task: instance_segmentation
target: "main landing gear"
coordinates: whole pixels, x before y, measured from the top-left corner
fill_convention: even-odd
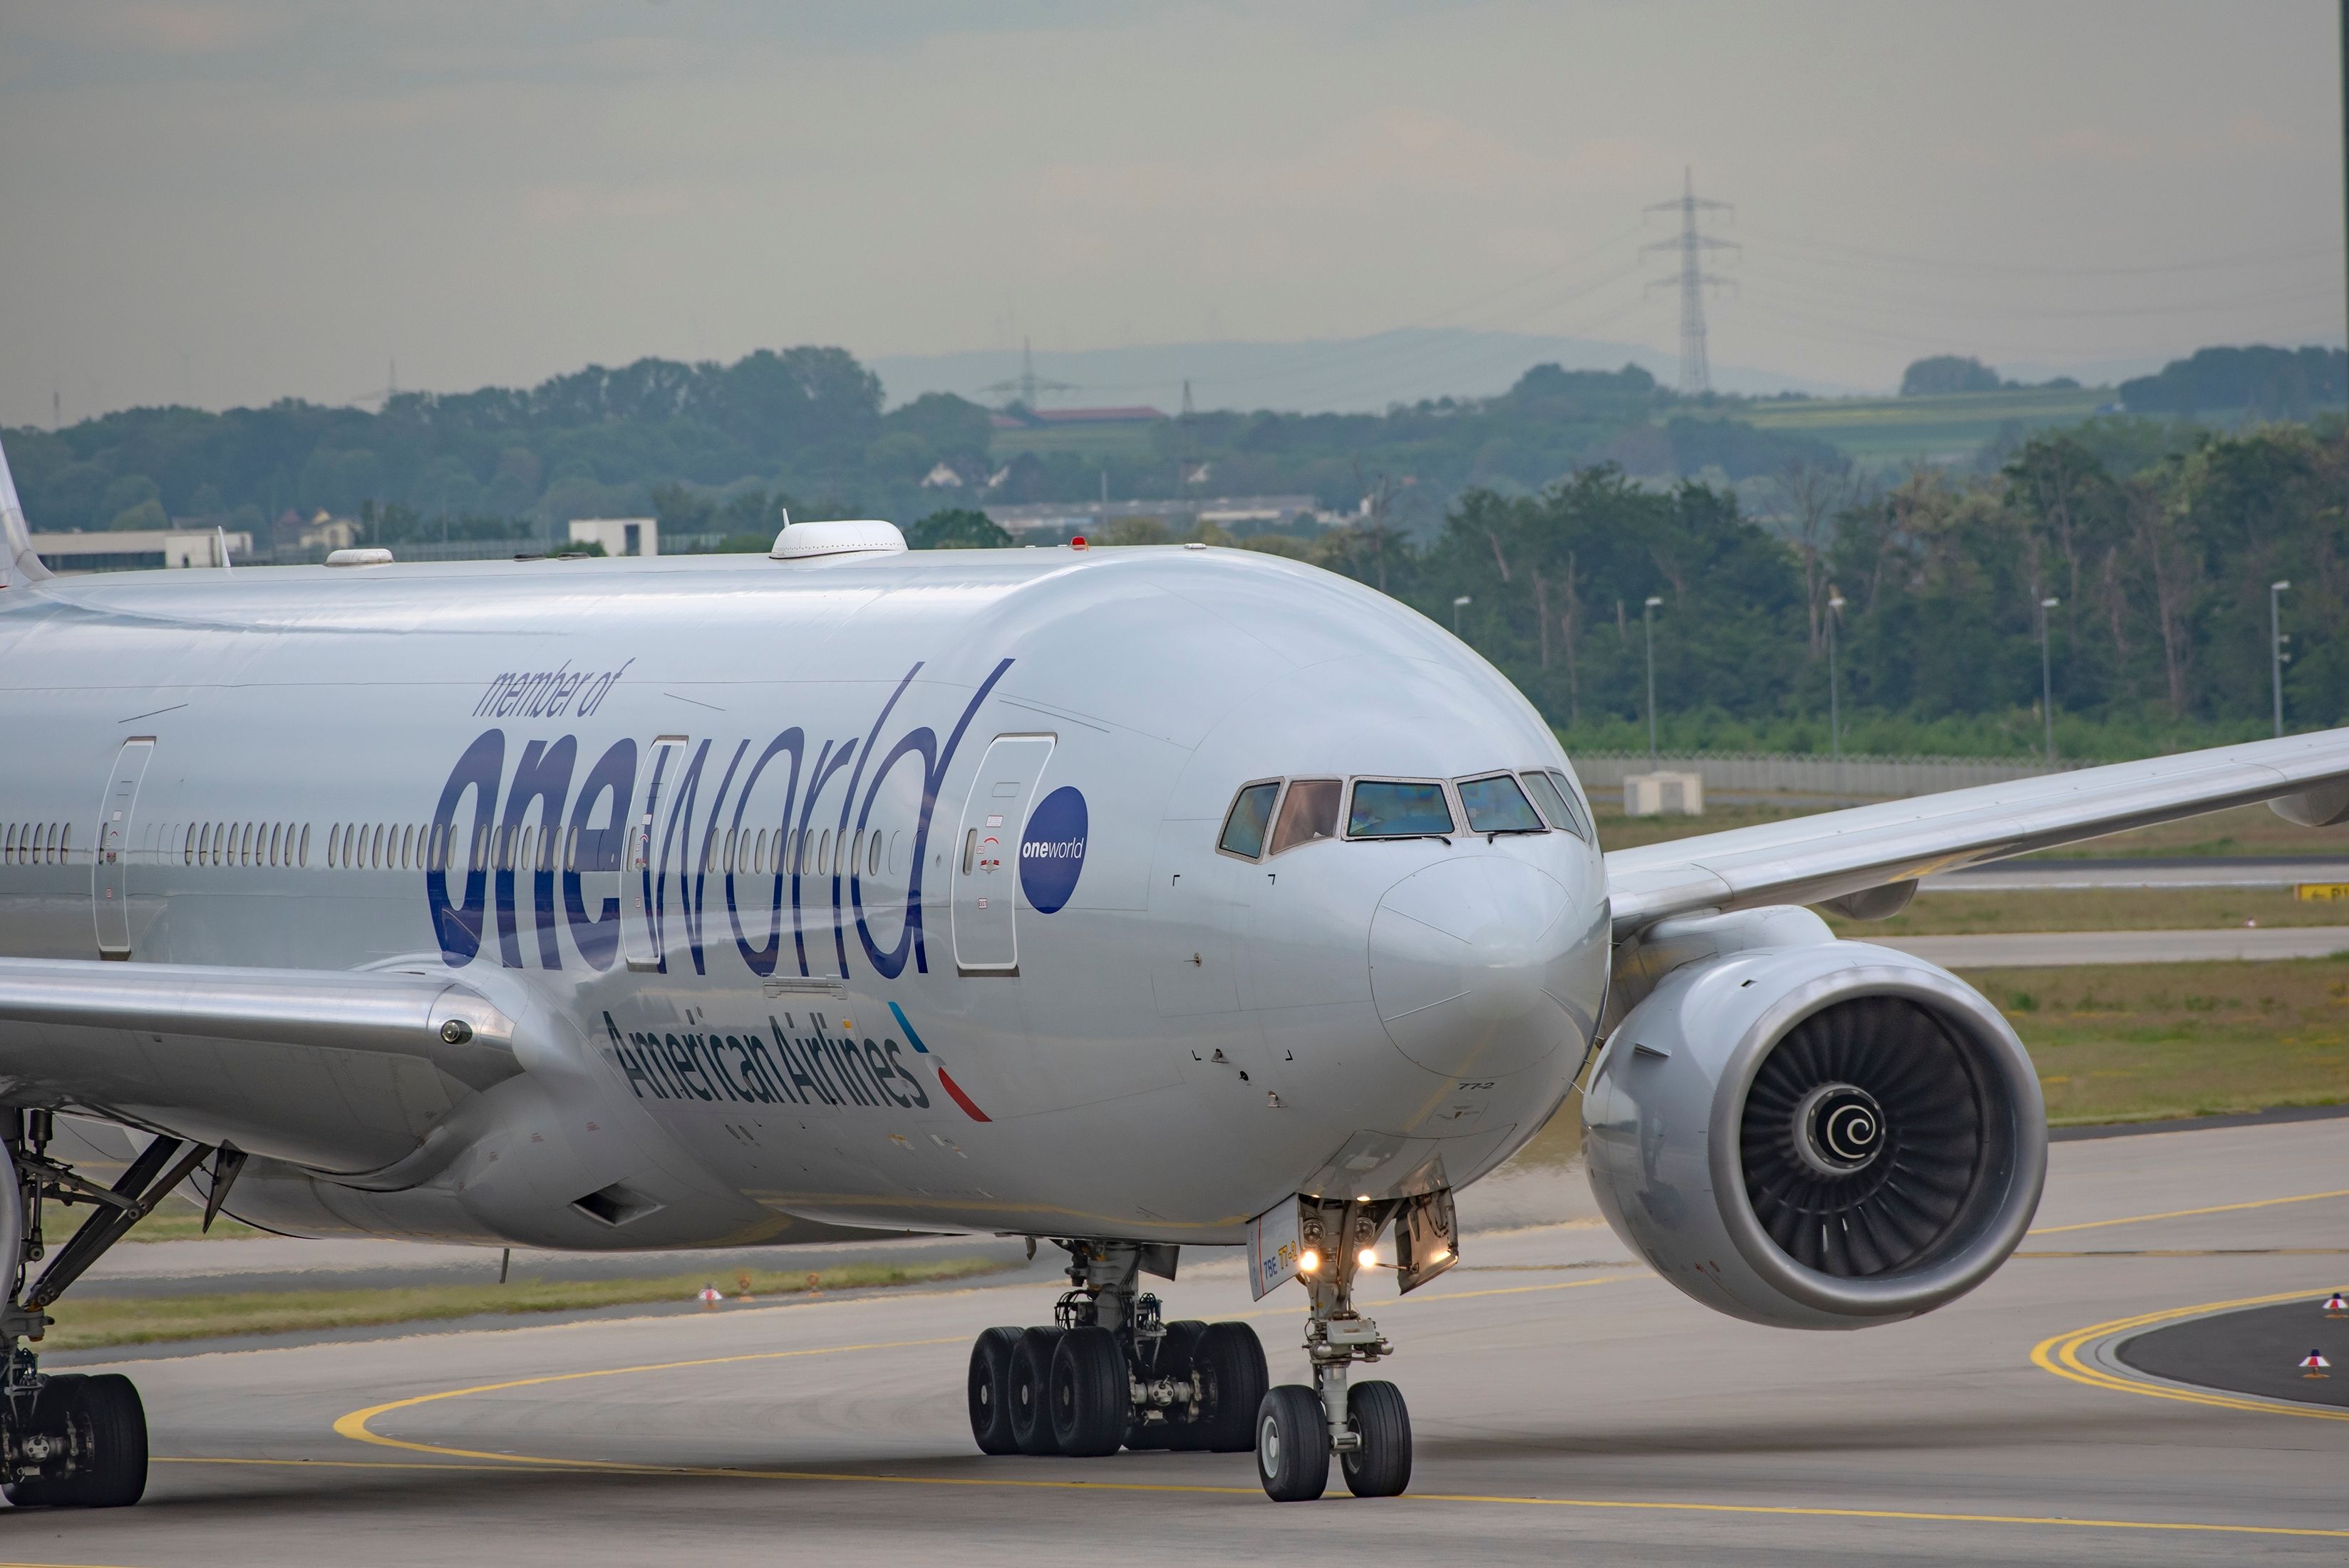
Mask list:
[[[158,1136],[109,1189],[83,1179],[49,1155],[54,1119],[47,1110],[0,1109],[0,1266],[6,1268],[7,1297],[0,1311],[0,1490],[16,1507],[117,1507],[136,1503],[143,1493],[148,1470],[148,1436],[143,1407],[134,1386],[121,1375],[42,1375],[32,1347],[52,1321],[45,1312],[90,1265],[210,1158],[213,1160],[205,1225],[214,1217],[245,1157],[236,1150],[196,1146]],[[44,1200],[95,1208],[35,1281],[32,1267],[46,1256],[43,1231]]]
[[[1173,1278],[1176,1250],[1171,1246],[1080,1240],[1059,1243],[1069,1251],[1071,1289],[1059,1300],[1052,1327],[992,1327],[978,1336],[970,1358],[967,1397],[973,1434],[982,1453],[1090,1457],[1113,1454],[1121,1449],[1245,1452],[1254,1442],[1253,1424],[1269,1382],[1263,1350],[1254,1330],[1241,1323],[1163,1322],[1157,1297],[1135,1291],[1142,1268]]]

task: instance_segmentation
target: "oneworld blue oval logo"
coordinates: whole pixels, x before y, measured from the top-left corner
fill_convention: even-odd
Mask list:
[[[1088,813],[1082,795],[1074,786],[1062,786],[1046,796],[1030,815],[1019,850],[1020,888],[1031,907],[1044,914],[1057,912],[1070,901],[1082,869],[1088,837]]]

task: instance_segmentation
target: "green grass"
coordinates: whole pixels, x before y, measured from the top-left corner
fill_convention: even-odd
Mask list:
[[[1997,1003],[2029,1048],[2039,1073],[2053,1126],[2149,1120],[2349,1101],[2349,959],[1975,971],[1961,975]]]
[[[1735,416],[1756,427],[1825,441],[1861,462],[1882,463],[1969,455],[2012,423],[2028,429],[2079,422],[2114,397],[2110,389],[2021,389],[1930,397],[1758,402],[1738,408]]]
[[[804,1274],[750,1272],[585,1282],[512,1281],[506,1284],[456,1285],[381,1290],[299,1291],[112,1299],[68,1297],[51,1310],[56,1322],[40,1344],[43,1349],[64,1350],[444,1320],[483,1315],[523,1315],[629,1304],[691,1302],[705,1284],[717,1283],[732,1302],[746,1287],[755,1301],[835,1290],[854,1290],[974,1278],[1005,1271],[1013,1265],[988,1260],[963,1259],[916,1264],[852,1264]]]

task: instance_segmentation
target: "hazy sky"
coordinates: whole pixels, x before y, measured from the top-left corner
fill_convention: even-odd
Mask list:
[[[735,4],[714,0],[359,5],[0,0],[0,423],[47,423],[56,392],[68,420],[130,403],[348,400],[382,386],[395,357],[400,386],[459,390],[646,355],[730,358],[757,346],[834,342],[867,357],[1018,345],[1072,348],[1205,339],[1309,340],[1430,323],[1676,345],[1675,297],[1637,247],[1669,232],[1643,205],[1677,194],[1684,164],[1704,193],[1736,204],[1721,267],[1738,286],[1712,303],[1713,359],[1848,383],[1889,386],[1913,356],[1949,348],[2011,366],[2063,367],[2170,354],[2209,342],[2342,340],[2342,140],[2333,7],[2321,0],[1806,4],[1695,0],[1533,5]]]

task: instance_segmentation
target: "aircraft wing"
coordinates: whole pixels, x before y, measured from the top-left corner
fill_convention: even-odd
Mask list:
[[[339,1173],[378,1169],[415,1152],[428,1134],[467,1099],[523,1070],[513,1053],[514,1023],[477,992],[435,973],[308,971],[0,958],[0,1102],[75,1110]]]
[[[2349,820],[2349,728],[2043,776],[1843,810],[1609,853],[1606,861],[1615,933],[1623,938],[1666,916],[1702,909],[1730,910],[1768,904],[1816,904],[1916,880],[1924,876],[2247,804],[2271,801],[2289,820],[2319,826]]]

